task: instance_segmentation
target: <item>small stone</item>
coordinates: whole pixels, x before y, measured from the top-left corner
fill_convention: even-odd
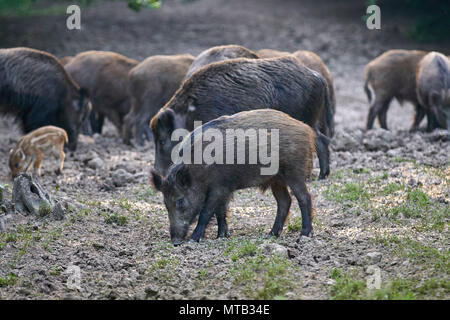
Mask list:
[[[382,255],[380,252],[370,252],[372,253],[368,253],[367,256],[370,260],[372,264],[375,264],[381,261]]]
[[[87,166],[92,169],[97,170],[103,169],[105,167],[105,163],[104,162],[101,158],[97,157],[94,157],[94,158],[90,160],[87,162]]]
[[[283,257],[289,257],[288,253],[288,249],[285,247],[276,243],[266,242],[265,242],[260,246],[263,252],[269,255],[275,255],[277,254]]]

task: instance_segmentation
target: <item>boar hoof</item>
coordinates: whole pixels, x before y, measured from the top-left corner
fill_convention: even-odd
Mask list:
[[[180,240],[176,240],[178,241],[172,241],[172,243],[174,246],[178,246],[182,244],[184,241]]]
[[[61,175],[62,172],[60,171],[62,170],[56,169],[55,172],[56,175]]]
[[[305,236],[309,237],[313,237],[314,236],[314,232],[311,228],[311,230],[302,230],[301,233],[300,237]]]

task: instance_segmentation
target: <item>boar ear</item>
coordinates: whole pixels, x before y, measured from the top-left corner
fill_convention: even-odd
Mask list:
[[[191,176],[188,167],[187,167],[183,165],[181,166],[180,166],[176,174],[176,180],[177,184],[184,188],[189,188],[191,185]]]
[[[168,108],[164,110],[158,115],[158,123],[160,128],[164,128],[171,132],[174,130],[174,125],[175,127],[174,121],[175,115],[173,110],[169,108]]]
[[[10,149],[9,154],[10,155],[13,153],[14,149]]]
[[[161,191],[163,183],[163,177],[155,170],[151,169],[150,174],[150,182],[154,189],[158,190],[156,191]]]

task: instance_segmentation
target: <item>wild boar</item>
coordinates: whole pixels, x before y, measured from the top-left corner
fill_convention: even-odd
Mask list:
[[[441,128],[448,129],[447,118],[446,111],[450,111],[450,59],[441,53],[435,52],[429,52],[420,62],[417,71],[416,81],[417,79],[417,97],[427,116],[428,123],[427,126],[427,131],[431,131],[437,128]]]
[[[175,143],[170,137],[176,128],[182,128],[192,131],[194,127],[194,121],[200,121],[204,123],[223,115],[229,115],[258,108],[269,108],[279,110],[284,112],[316,129],[320,115],[326,110],[330,126],[332,121],[332,114],[328,96],[327,85],[322,76],[299,63],[295,57],[284,57],[271,59],[250,59],[240,58],[223,61],[210,64],[196,71],[184,82],[171,99],[152,119],[150,125],[153,134],[155,145],[155,168],[164,174],[172,163],[171,153]],[[316,147],[320,165],[320,179],[324,179],[329,173],[329,139],[317,130]]]
[[[55,172],[58,174],[62,173],[65,156],[64,149],[64,144],[68,142],[68,137],[65,130],[54,126],[44,126],[29,133],[20,139],[14,148],[10,150],[9,159],[9,165],[13,178],[21,172],[28,172],[32,165],[40,177],[41,173],[41,166],[44,155],[53,155],[55,159],[59,159],[60,162],[58,170]]]
[[[221,46],[216,46],[208,49],[202,52],[196,57],[184,78],[187,79],[191,74],[199,69],[204,66],[211,63],[216,62],[237,58],[241,58],[258,59],[258,55],[252,51],[242,46],[236,45],[225,45]]]
[[[9,49],[0,49],[0,113],[15,115],[19,119],[24,132],[28,133],[42,126],[53,125],[65,129],[69,139],[68,146],[71,151],[76,149],[78,136],[82,122],[88,117],[91,108],[87,91],[79,87],[67,73],[63,67],[53,55],[45,52],[27,48],[11,48]]]
[[[87,51],[78,54],[65,65],[66,70],[79,85],[88,89],[91,98],[93,110],[91,114],[90,122],[93,133],[101,133],[103,126],[105,117],[109,119],[122,134],[123,119],[130,109],[130,101],[127,90],[127,86],[128,72],[139,63],[136,60],[130,59],[122,55],[112,52],[104,51]],[[85,134],[90,133],[85,130]]]
[[[240,112],[230,116],[223,116],[209,122],[191,132],[181,143],[180,150],[191,150],[190,157],[195,157],[196,148],[200,147],[200,152],[206,152],[210,145],[204,143],[204,137],[211,133],[215,137],[222,136],[215,141],[216,147],[213,151],[215,158],[211,163],[204,159],[198,163],[183,158],[170,167],[166,178],[153,169],[151,172],[151,180],[154,188],[162,192],[169,217],[171,241],[175,246],[184,242],[189,227],[198,215],[198,224],[190,237],[191,241],[202,241],[208,223],[215,213],[218,225],[218,237],[228,237],[227,210],[234,191],[257,186],[264,190],[270,187],[277,202],[277,215],[269,236],[279,237],[289,213],[291,197],[287,187],[289,187],[297,199],[301,210],[302,220],[301,235],[309,236],[313,234],[312,219],[312,202],[305,181],[310,178],[312,169],[312,157],[315,150],[315,133],[309,126],[279,111],[271,109],[260,109],[250,111]],[[263,172],[268,164],[261,156],[262,149],[264,155],[271,154],[270,167],[277,166],[270,172]],[[240,135],[239,130],[248,138],[248,148],[244,136],[240,146],[236,137]],[[254,161],[239,162],[239,156],[249,159],[257,155]],[[228,160],[223,162],[220,158]]]
[[[280,57],[288,55],[292,55],[298,59],[302,64],[311,69],[319,73],[323,76],[327,83],[329,93],[329,97],[333,116],[333,120],[335,114],[336,106],[336,102],[332,77],[330,71],[319,56],[313,52],[304,50],[299,50],[293,53],[292,54],[288,52],[275,50],[271,49],[262,49],[257,51],[257,55],[261,58],[269,58]],[[324,113],[321,117],[319,125],[319,130],[325,135],[331,138],[334,136],[334,120],[332,128],[327,126],[326,114]]]
[[[129,144],[133,134],[133,128],[135,128],[135,133],[136,143],[142,146],[144,143],[144,135],[148,140],[152,140],[151,132],[148,125],[150,120],[170,99],[183,81],[185,75],[193,61],[194,57],[187,54],[180,55],[166,56],[161,55],[149,57],[130,70],[129,75],[129,93],[131,101],[131,109],[124,119],[123,136],[124,143]]]
[[[382,128],[387,129],[387,112],[391,101],[395,97],[401,104],[405,101],[409,101],[415,106],[416,112],[414,121],[410,129],[412,131],[417,130],[421,121],[425,115],[424,109],[420,104],[417,98],[416,89],[416,69],[421,59],[425,56],[426,52],[418,50],[389,50],[368,63],[364,70],[364,87],[370,106],[370,108],[367,119],[366,130],[372,129],[375,118],[377,117]]]

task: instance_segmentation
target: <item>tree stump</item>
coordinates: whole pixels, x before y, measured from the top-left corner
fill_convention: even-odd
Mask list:
[[[29,214],[41,216],[44,216],[52,212],[54,204],[50,196],[38,183],[34,181],[31,175],[24,173],[15,178],[14,181],[12,199],[16,210],[24,214]]]

